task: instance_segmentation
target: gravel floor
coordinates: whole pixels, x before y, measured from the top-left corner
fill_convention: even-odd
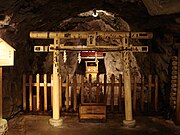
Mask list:
[[[78,121],[78,116],[66,116],[62,117],[63,121],[63,125],[60,127],[53,127],[48,123],[50,118],[50,116],[45,116],[29,115],[19,114],[14,118],[8,121],[8,129],[9,135],[180,135],[180,126],[175,126],[173,122],[169,120],[165,120],[160,117],[137,116],[135,117],[137,124],[138,125],[134,128],[130,128],[124,127],[122,126],[122,122],[123,118],[119,116],[108,116],[107,121],[106,123],[86,123],[84,122],[82,123]]]

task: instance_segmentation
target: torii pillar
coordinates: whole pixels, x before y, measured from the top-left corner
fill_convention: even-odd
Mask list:
[[[130,67],[129,56],[130,58],[130,51],[128,50],[126,51],[124,51],[123,54],[124,61],[123,64],[124,70],[123,75],[124,79],[124,83],[125,99],[125,120],[123,120],[123,125],[129,127],[135,127],[136,123],[136,122],[137,121],[133,120],[132,111],[132,104],[131,89],[131,82]],[[123,40],[123,45],[128,47],[129,47],[128,38],[125,37]]]
[[[60,59],[60,51],[58,50],[54,50],[53,53],[53,97],[51,97],[52,99],[52,109],[53,114],[51,119],[49,120],[50,124],[51,125],[55,127],[60,126],[62,125],[63,121],[60,117],[60,100],[62,100],[61,97],[62,91],[61,82],[61,78],[60,63],[59,65]],[[59,47],[60,43],[60,39],[58,38],[54,38],[54,46],[55,48]]]

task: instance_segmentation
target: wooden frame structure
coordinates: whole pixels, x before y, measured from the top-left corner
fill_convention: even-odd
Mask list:
[[[124,104],[123,106],[124,98],[123,94],[124,90],[124,84],[122,79],[122,75],[119,75],[118,81],[115,81],[114,77],[112,74],[111,81],[112,82],[107,83],[107,77],[105,74],[103,82],[100,82],[98,77],[97,75],[97,80],[96,82],[92,82],[89,80],[88,82],[84,82],[84,78],[85,77],[81,76],[81,81],[77,83],[77,76],[75,75],[72,82],[70,82],[69,77],[68,75],[66,78],[66,82],[61,85],[65,90],[65,99],[66,104],[63,107],[67,108],[65,110],[67,113],[69,109],[72,108],[74,112],[77,112],[77,108],[79,107],[77,96],[79,93],[81,96],[81,105],[104,105],[108,106],[107,101],[109,95],[110,97],[110,104],[108,112],[113,113],[117,112],[117,106],[119,114],[124,112]],[[36,74],[38,75],[23,75],[23,110],[33,112],[33,111],[42,113],[42,111],[46,112],[50,111],[48,105],[52,106],[53,90],[53,79],[52,75],[43,74],[45,75]],[[158,112],[158,76],[149,75],[148,80],[149,81],[145,82],[144,77],[144,75],[142,75],[141,80],[141,82],[137,82],[137,80],[136,76],[133,77],[132,82],[133,87],[132,92],[133,102],[133,112],[135,113],[140,111],[146,113],[146,112],[150,112],[153,110],[156,112]],[[91,103],[88,103],[84,102],[84,88],[85,86],[89,86],[88,83],[91,83],[91,90],[93,87],[96,89],[95,98],[96,96],[95,101],[90,104]],[[103,87],[104,97],[103,96],[103,101],[99,102],[99,95],[100,87]],[[51,99],[51,104],[47,99],[47,94],[50,93]],[[33,93],[36,93],[35,99],[36,104],[33,104]],[[118,96],[118,101],[116,106],[115,104],[115,97]],[[70,88],[72,89],[73,87],[73,92],[70,97]],[[43,95],[40,95],[40,93],[39,88],[42,92],[43,90]],[[51,78],[49,82],[48,82],[46,77]],[[138,95],[137,93],[141,94],[140,95],[140,99],[138,99]],[[44,79],[40,82],[39,78],[43,78]],[[118,95],[114,94],[118,91]],[[71,102],[73,102],[73,104],[67,104]],[[148,103],[148,104],[145,103],[146,99]],[[147,88],[147,91],[145,91],[145,88]],[[151,103],[148,99],[151,99]],[[149,98],[145,99],[147,96]],[[61,105],[63,101],[61,100]],[[80,93],[77,92],[80,90]],[[146,108],[151,107],[148,109]],[[35,89],[32,88],[35,87]],[[42,108],[39,107],[42,106]],[[70,99],[72,98],[73,100]],[[139,102],[138,104],[136,103]],[[35,109],[32,108],[37,108]],[[153,105],[153,109],[152,108]]]
[[[54,87],[53,94],[57,96],[53,96],[53,118],[49,122],[53,125],[59,126],[60,124],[59,120],[60,120],[59,106],[61,106],[58,100],[62,98],[62,91],[59,86],[61,81],[60,66],[59,59],[60,51],[95,51],[99,52],[116,51],[121,51],[123,52],[124,64],[123,62],[124,69],[124,73],[123,75],[125,80],[124,84],[125,90],[125,119],[122,123],[126,126],[134,126],[136,122],[133,120],[132,113],[131,89],[130,74],[130,62],[129,60],[130,52],[148,52],[148,46],[134,46],[128,41],[131,39],[151,39],[154,35],[150,32],[109,32],[91,31],[81,32],[78,31],[74,32],[30,32],[30,36],[31,38],[42,39],[54,39],[54,44],[49,46],[35,46],[34,49],[35,52],[53,52],[53,70],[54,86],[57,85],[57,89]],[[118,43],[117,46],[109,45],[111,46],[101,46],[97,45],[97,38],[119,39],[121,40],[121,43]],[[66,46],[63,42],[62,44],[61,40],[65,40],[67,39],[86,39],[86,45]],[[60,97],[58,96],[60,93]]]

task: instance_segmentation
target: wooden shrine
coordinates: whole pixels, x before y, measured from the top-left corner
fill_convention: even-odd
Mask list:
[[[148,52],[148,46],[133,46],[130,41],[130,40],[137,39],[151,39],[154,35],[150,32],[112,32],[90,31],[85,31],[81,32],[77,31],[72,31],[74,32],[30,32],[30,36],[31,38],[42,39],[53,39],[55,43],[48,46],[35,46],[34,49],[35,52],[53,52],[53,86],[57,86],[58,87],[53,87],[53,116],[51,120],[50,118],[50,124],[54,126],[58,126],[62,124],[62,120],[60,119],[60,115],[59,111],[61,110],[61,106],[59,101],[62,99],[61,80],[61,76],[60,71],[61,66],[59,62],[59,56],[61,52],[62,52],[71,51],[91,51],[100,52],[117,51],[122,52],[124,61],[123,65],[124,67],[124,71],[123,75],[125,82],[124,81],[125,95],[125,119],[122,123],[126,126],[134,126],[136,122],[135,121],[132,116],[132,105],[131,88],[130,65],[129,57],[131,52]],[[106,46],[102,45],[97,45],[97,38],[100,39],[113,39],[120,40],[120,41],[116,46],[111,44]],[[79,39],[77,40],[85,39],[86,43],[83,45],[75,45],[67,46],[65,43],[67,39]],[[93,109],[89,109],[93,106],[92,105],[91,100],[88,105],[92,106],[87,110],[90,110],[93,114]],[[95,117],[91,114],[89,118]],[[88,107],[86,107],[82,109],[84,111]]]
[[[89,75],[91,75],[93,80],[95,80],[98,73],[98,60],[94,61],[96,60],[92,61],[85,61],[86,67],[86,73],[85,71],[87,80],[89,77]]]

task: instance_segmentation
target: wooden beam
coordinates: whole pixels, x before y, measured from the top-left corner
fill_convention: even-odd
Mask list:
[[[0,121],[2,118],[2,97],[3,99],[2,90],[2,66],[0,66]]]
[[[84,102],[84,77],[85,76],[81,75],[81,104],[85,103]]]
[[[77,109],[77,79],[76,75],[73,76],[73,80],[74,88],[73,86],[74,92],[73,91],[74,95],[74,99],[73,97],[74,101],[74,105],[73,109],[76,113]]]
[[[51,74],[51,107],[53,107],[53,74]]]
[[[26,76],[27,75],[23,74],[23,111],[26,111]]]
[[[151,96],[152,92],[152,75],[149,75],[148,78],[148,111],[150,111],[151,104],[152,100],[151,102],[152,98]]]
[[[65,93],[66,99],[66,111],[68,111],[69,107],[69,76],[67,74],[66,79],[66,95]]]
[[[99,101],[99,95],[100,89],[99,78],[99,74],[97,74],[96,79],[97,83],[96,92],[96,103],[100,102]]]
[[[137,92],[136,94],[137,90],[137,80],[136,76],[133,77],[134,79],[133,92],[133,111],[136,112],[136,104]]]
[[[56,49],[53,44],[51,44],[48,50],[50,51],[48,52],[53,52],[55,50],[59,50],[74,51],[90,51],[105,52],[120,51],[125,51],[140,52],[148,52],[148,46],[135,46],[131,45],[127,46],[120,45],[114,46],[111,45],[107,46],[77,46],[79,45],[75,46],[64,46],[63,43],[60,47],[56,47]],[[35,46],[34,51],[37,52],[47,52],[42,50],[41,50],[40,46]]]
[[[36,107],[37,111],[40,111],[40,75],[38,73],[36,76],[36,84],[37,82],[36,91],[36,95],[37,107],[37,109]]]
[[[118,99],[119,103],[118,101],[119,107],[119,112],[123,111],[122,110],[122,75],[120,73],[119,78],[119,101]]]
[[[115,80],[115,76],[116,75],[112,74],[111,79],[111,112],[114,112],[114,86]]]
[[[151,32],[126,32],[112,31],[108,32],[96,31],[78,31],[62,32],[43,32],[34,31],[30,32],[30,38],[41,39],[55,39],[53,38],[57,37],[61,39],[86,39],[90,37],[88,36],[94,35],[92,36],[104,38],[109,38],[118,39],[124,37],[129,37],[133,39],[152,39],[153,37],[153,33]]]
[[[158,77],[159,76],[155,75],[155,111],[158,112]]]
[[[104,105],[108,104],[107,103],[107,95],[109,94],[106,93],[107,85],[107,76],[108,75],[104,74]]]
[[[92,103],[92,76],[93,75],[89,74],[89,103]]]
[[[31,74],[29,77],[29,108],[31,112],[32,110],[32,78],[33,78]]]
[[[141,78],[141,112],[144,112],[144,97],[145,99],[144,92],[144,75],[142,75]]]
[[[47,74],[44,74],[44,111],[47,111]]]

